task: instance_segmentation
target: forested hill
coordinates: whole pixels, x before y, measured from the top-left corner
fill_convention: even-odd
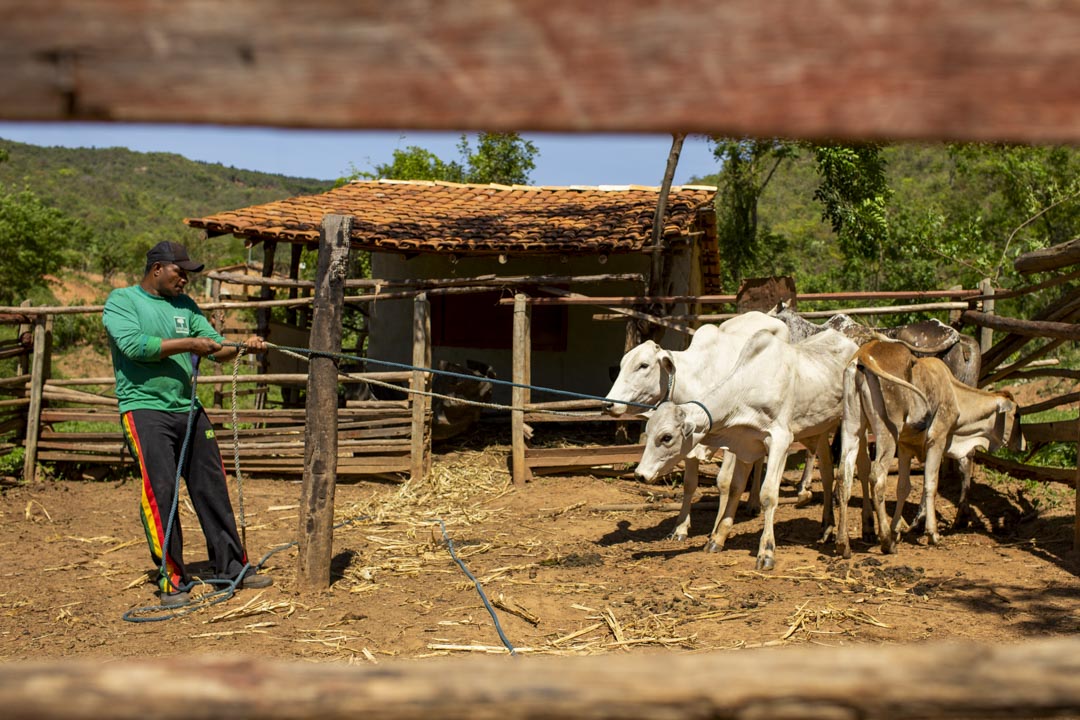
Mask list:
[[[184,225],[182,219],[295,196],[322,192],[332,187],[333,181],[298,178],[238,169],[218,164],[191,161],[177,154],[135,152],[122,148],[94,149],[74,149],[28,145],[0,138],[0,158],[7,154],[7,162],[0,162],[0,196],[24,202],[33,194],[43,207],[57,212],[76,222],[77,247],[68,248],[68,263],[76,256],[87,271],[104,272],[141,272],[145,250],[162,239],[184,242],[211,267],[243,258],[242,242],[228,236],[201,242],[199,232]]]

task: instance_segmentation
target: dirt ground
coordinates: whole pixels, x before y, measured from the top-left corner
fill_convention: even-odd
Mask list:
[[[138,487],[134,479],[48,481],[31,486],[9,486],[0,491],[0,661],[80,657],[110,658],[208,654],[248,655],[274,659],[373,663],[487,652],[570,654],[713,650],[791,644],[901,643],[949,639],[1002,642],[1080,632],[1077,556],[1072,553],[1073,492],[1064,485],[1037,485],[978,473],[973,500],[980,522],[965,532],[948,531],[959,483],[945,481],[938,507],[946,529],[937,548],[913,537],[888,557],[858,539],[858,512],[853,512],[854,557],[845,562],[818,541],[820,486],[813,505],[796,509],[792,484],[785,483],[777,519],[777,567],[771,572],[756,572],[754,559],[762,520],[741,514],[727,548],[717,555],[701,552],[716,511],[696,508],[688,542],[668,540],[676,512],[662,508],[679,490],[620,478],[548,475],[517,489],[509,484],[505,446],[439,455],[431,479],[422,485],[364,481],[337,486],[337,522],[349,522],[335,530],[331,588],[322,592],[305,591],[297,582],[297,552],[293,546],[270,555],[263,568],[276,582],[270,589],[243,592],[180,617],[151,622],[127,622],[125,613],[164,618],[154,607],[153,569],[137,517]],[[300,484],[280,479],[244,479],[248,553],[256,560],[297,537]],[[206,552],[192,511],[181,504],[188,563],[205,562]],[[505,644],[473,583],[455,562],[437,520],[442,520],[454,550],[495,607]]]
[[[854,556],[845,562],[819,541],[820,484],[813,505],[797,509],[793,503],[797,469],[786,472],[777,522],[777,566],[769,573],[754,570],[761,520],[741,512],[726,549],[717,555],[701,552],[716,511],[707,507],[716,489],[703,487],[687,542],[670,540],[679,488],[643,485],[627,477],[546,476],[518,489],[509,485],[506,443],[438,455],[430,480],[418,486],[382,480],[339,483],[330,588],[309,592],[297,582],[297,551],[298,523],[299,481],[245,477],[243,487],[248,554],[276,581],[270,589],[206,597],[181,617],[159,611],[151,578],[155,573],[137,516],[138,485],[132,476],[45,481],[31,486],[0,484],[0,661],[225,654],[287,660],[381,663],[490,652],[565,654],[688,652],[793,644],[904,643],[952,639],[997,643],[1080,632],[1079,558],[1072,551],[1074,493],[1068,485],[1041,485],[978,470],[972,500],[979,522],[963,532],[950,531],[959,481],[944,480],[938,506],[944,530],[940,547],[910,536],[892,556],[859,540],[857,497],[851,515]],[[109,373],[107,358],[92,349],[67,354],[59,366],[60,373],[86,376]],[[180,504],[189,564],[206,563],[206,550],[189,504]],[[1012,388],[1023,405],[1069,390],[1042,384]],[[916,473],[906,515],[913,518],[922,477]],[[508,436],[508,427],[496,426],[481,432],[496,443]],[[484,596],[455,561],[450,548],[477,580]],[[505,643],[482,597],[492,601]],[[239,486],[230,481],[235,505]]]

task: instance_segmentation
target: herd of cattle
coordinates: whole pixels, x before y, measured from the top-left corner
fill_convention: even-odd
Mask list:
[[[846,512],[856,471],[863,489],[862,537],[872,543],[876,537],[883,552],[894,552],[902,533],[920,526],[932,544],[939,543],[935,507],[939,469],[944,456],[959,461],[963,485],[955,525],[967,522],[972,455],[977,449],[1018,448],[1021,442],[1016,403],[1008,393],[977,390],[980,358],[978,342],[935,320],[883,331],[870,329],[840,314],[817,326],[783,306],[769,313],[747,312],[721,324],[700,327],[685,351],[670,351],[649,340],[625,354],[604,410],[616,417],[648,405],[644,452],[635,474],[648,483],[684,462],[683,501],[672,537],[684,541],[689,531],[691,503],[698,484],[698,463],[725,449],[718,477],[719,510],[705,550],[720,551],[733,525],[736,508],[755,466],[765,465],[759,492],[751,491],[751,502],[764,512],[764,524],[757,556],[757,569],[773,569],[775,561],[774,519],[785,462],[793,442],[803,443],[809,453],[799,492],[800,505],[809,501],[811,469],[817,459],[823,487],[823,541],[835,539],[837,554],[850,558]],[[910,460],[914,455],[925,463],[923,493],[918,515],[909,527],[901,514],[910,489]],[[885,509],[886,480],[893,461],[898,460],[897,501],[891,520]],[[840,432],[840,482],[836,485],[829,437]],[[876,452],[872,462],[868,451],[870,437]]]

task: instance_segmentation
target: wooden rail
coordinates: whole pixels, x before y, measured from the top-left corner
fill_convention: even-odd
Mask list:
[[[615,719],[625,720],[799,718],[812,720],[871,719],[1074,718],[1080,711],[1080,639],[1058,638],[1006,644],[943,643],[772,648],[753,652],[641,655],[609,654],[595,657],[451,658],[427,662],[384,662],[377,666],[277,662],[252,658],[191,657],[119,659],[109,662],[77,658],[46,662],[10,662],[0,665],[0,704],[10,718],[131,720],[151,716],[158,720],[196,720],[215,718],[279,720],[427,720],[435,707],[440,720]]]

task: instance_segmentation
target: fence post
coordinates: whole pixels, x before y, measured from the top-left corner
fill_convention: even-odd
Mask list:
[[[993,329],[986,327],[980,327],[979,334],[980,349],[982,353],[987,353],[993,345]],[[989,278],[984,278],[979,285],[980,292],[984,295],[993,295],[994,289]],[[991,298],[982,300],[983,312],[989,315],[994,315],[995,301]]]
[[[412,438],[410,451],[411,461],[411,480],[422,481],[430,471],[431,457],[431,429],[430,416],[431,398],[425,395],[413,394],[411,398],[412,408]],[[416,368],[431,368],[432,358],[430,335],[430,303],[425,293],[420,293],[414,300],[412,364]],[[412,372],[411,389],[427,392],[432,386],[431,374],[415,368]]]
[[[519,293],[514,300],[512,382],[527,386],[531,381],[531,307],[527,302],[527,296]],[[512,424],[512,480],[515,485],[521,485],[531,479],[531,474],[525,460],[526,441],[525,434],[524,407],[531,399],[531,393],[525,388],[513,387],[512,392],[512,408],[511,414]]]
[[[30,400],[27,419],[23,476],[25,482],[32,482],[36,476],[36,462],[38,441],[40,436],[40,423],[43,400],[43,390],[51,368],[50,358],[52,321],[52,315],[39,315],[34,318],[33,339],[33,352],[31,364]]]
[[[299,528],[298,581],[309,589],[327,589],[330,584],[330,566],[332,553],[334,503],[337,463],[338,433],[337,358],[313,355],[310,359],[306,401],[305,462],[299,512]],[[319,254],[310,349],[327,353],[339,353],[341,348],[342,310],[350,244],[351,216],[328,215],[323,218],[320,234]]]

